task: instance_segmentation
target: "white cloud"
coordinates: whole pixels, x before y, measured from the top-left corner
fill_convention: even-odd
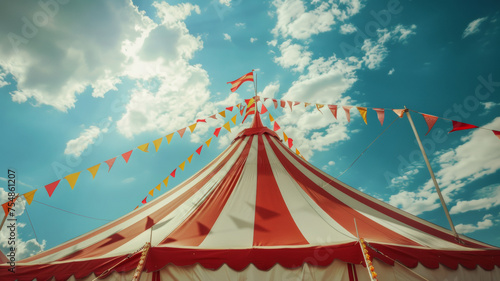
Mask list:
[[[490,228],[493,224],[492,220],[490,219],[492,216],[488,214],[483,217],[483,220],[478,222],[474,225],[475,224],[457,224],[455,227],[457,232],[463,234],[471,233],[476,231]]]
[[[307,47],[302,46],[298,44],[292,44],[290,40],[286,40],[288,41],[283,42],[279,47],[281,53],[281,57],[275,57],[274,61],[280,65],[285,68],[293,68],[291,69],[298,72],[302,72],[306,66],[310,64],[312,53],[307,51]]]
[[[224,40],[232,42],[230,41],[232,40],[230,35],[226,33],[223,33],[224,39]]]
[[[253,43],[259,39],[257,38],[255,38],[251,37],[250,40],[251,43]]]
[[[462,38],[465,38],[475,33],[479,32],[479,26],[488,18],[486,17],[482,17],[484,18],[479,18],[469,23],[462,35]]]
[[[108,131],[108,128],[112,120],[109,116],[109,122],[105,124],[102,128],[95,126],[91,126],[83,131],[80,136],[67,142],[66,147],[64,153],[68,155],[73,155],[79,157],[90,145],[94,144],[97,138]]]
[[[406,171],[402,175],[392,179],[391,182],[391,186],[394,187],[403,188],[409,186],[413,179],[415,175],[419,173],[419,168],[424,167],[422,166],[414,166],[416,165],[412,166]]]
[[[480,103],[484,106],[485,112],[482,114],[488,114],[491,109],[500,105],[500,103],[497,103],[489,101],[490,102],[482,102]]]
[[[482,193],[486,193],[483,198],[468,200],[458,200],[456,204],[450,210],[450,214],[456,214],[463,213],[475,210],[480,210],[484,209],[487,210],[493,207],[500,205],[500,184],[495,187],[491,187],[483,188],[488,192],[479,192]]]
[[[231,5],[231,0],[219,0],[219,3],[228,7],[232,6]]]
[[[356,27],[352,24],[344,24],[340,26],[340,33],[343,34],[351,34],[355,32],[356,32]]]
[[[352,16],[358,13],[362,6],[359,0],[347,1],[343,1],[339,4],[331,4],[327,2],[318,2],[312,3],[316,6],[312,9],[307,11],[305,3],[301,0],[276,0],[272,3],[276,7],[277,23],[275,27],[272,31],[275,36],[280,35],[285,38],[289,36],[296,39],[307,39],[313,35],[328,31],[330,31],[335,22],[335,18],[343,21]]]
[[[266,86],[263,91],[259,93],[259,97],[260,96],[263,98],[274,98],[275,96],[278,92],[280,87],[280,83],[277,81],[272,83],[271,83]]]
[[[277,45],[277,41],[276,39],[272,39],[274,40],[267,41],[267,45],[270,46],[276,47],[275,46]]]
[[[240,23],[235,23],[235,26],[241,28],[245,28],[246,26],[246,24],[244,23],[238,22]]]
[[[4,87],[5,86],[10,84],[9,82],[5,81],[6,75],[6,74],[1,68],[0,66],[0,88]]]
[[[134,182],[136,179],[134,177],[130,177],[128,178],[127,178],[123,180],[122,181],[123,184],[126,184]]]
[[[393,68],[389,70],[388,75],[392,75],[394,73],[395,69]]]

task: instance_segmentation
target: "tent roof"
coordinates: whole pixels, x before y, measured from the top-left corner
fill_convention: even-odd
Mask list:
[[[458,242],[451,231],[428,222],[367,195],[335,179],[299,157],[282,144],[277,134],[263,125],[257,112],[251,126],[240,133],[229,147],[211,162],[190,178],[146,205],[106,225],[51,249],[17,263],[18,276],[28,279],[38,276],[40,281],[55,276],[63,278],[73,275],[83,277],[93,272],[98,274],[118,263],[114,270],[121,271],[134,269],[141,254],[136,252],[147,242],[152,241],[145,267],[149,271],[158,270],[167,264],[186,265],[198,263],[207,268],[218,268],[224,263],[236,270],[240,270],[252,263],[260,269],[268,269],[277,263],[285,267],[297,267],[317,256],[325,258],[313,260],[318,265],[329,265],[335,258],[358,265],[363,259],[359,246],[357,234],[370,245],[370,254],[390,264],[396,259],[411,267],[420,263],[432,269],[442,264],[454,269],[460,264],[468,268],[480,266],[488,270],[500,265],[500,249],[462,236]],[[2,268],[0,274],[2,281],[8,272]]]

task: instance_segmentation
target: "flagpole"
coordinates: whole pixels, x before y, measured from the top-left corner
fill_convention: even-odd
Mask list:
[[[421,141],[410,114],[409,110],[405,107],[405,111],[408,118],[410,124],[412,128],[418,144],[420,149],[422,153],[427,167],[429,171],[430,175],[432,179],[438,195],[441,203],[451,228],[457,241],[460,241],[459,235],[456,231],[444,199],[441,193],[441,191],[432,169],[424,148]]]
[[[257,101],[258,103],[257,96],[257,73],[253,73],[255,74],[254,85],[255,98],[254,96],[256,109],[256,114],[260,112],[258,110],[258,106]]]

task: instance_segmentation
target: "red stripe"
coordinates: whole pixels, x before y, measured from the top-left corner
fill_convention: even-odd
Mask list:
[[[157,204],[161,204],[166,198],[174,194],[183,187],[190,183],[194,180],[199,178],[200,174],[213,167],[217,160],[221,158],[224,153],[223,152],[213,161],[195,175],[184,182],[167,193],[159,197],[145,206],[125,216],[124,217],[87,234],[59,246],[43,252],[37,255],[24,259],[23,262],[28,262],[36,260],[66,249],[84,241],[92,238],[101,233],[126,222],[134,217],[139,216]],[[237,150],[241,143],[239,142],[233,146],[231,146],[226,150],[233,149],[215,169],[211,175],[214,175],[228,159],[230,159]],[[191,188],[199,188],[212,177],[208,176],[199,183]],[[151,214],[155,222],[156,222],[162,219],[156,215],[160,210],[155,213]],[[111,238],[104,240],[107,242],[117,238]],[[188,198],[181,197],[185,200]],[[143,232],[145,228],[141,228]],[[175,199],[179,201],[179,198]],[[171,202],[172,205],[175,202]],[[135,227],[133,225],[129,227]],[[124,231],[128,231],[126,228]],[[170,213],[170,208],[168,208]]]
[[[253,136],[248,141],[238,159],[218,185],[203,203],[175,230],[165,239],[159,245],[167,244],[170,245],[195,246],[199,246],[204,240],[209,233],[228,200],[239,180],[247,159],[252,144]]]
[[[254,227],[254,237],[253,246],[260,246],[291,245],[304,245],[309,244],[300,231],[294,221],[283,199],[271,168],[266,152],[262,135],[258,135],[257,181],[256,209]]]
[[[453,235],[444,232],[419,222],[402,214],[394,211],[382,205],[384,202],[378,203],[344,186],[340,183],[338,183],[331,178],[316,170],[316,169],[300,159],[288,149],[284,149],[284,151],[296,159],[304,167],[312,173],[333,187],[356,200],[363,204],[367,205],[375,210],[403,223],[416,229],[452,243],[458,244]],[[458,245],[476,248],[494,247],[487,245],[483,245],[475,243],[470,240],[466,240],[464,244],[460,244]],[[287,158],[279,152],[275,146],[272,148],[278,151],[277,156],[284,161],[288,162]],[[398,209],[399,212],[405,212],[403,211]],[[410,216],[414,215],[408,214]]]
[[[270,137],[266,136],[271,144],[272,148],[282,164],[290,175],[305,192],[333,219],[352,234],[356,236],[359,231],[360,237],[368,239],[372,241],[392,243],[398,243],[406,245],[411,245],[420,246],[419,244],[379,224],[360,213],[336,198],[315,183],[305,175],[286,158],[277,147],[275,143],[271,141]],[[356,219],[357,230],[356,228],[353,218]]]
[[[353,267],[354,268],[353,264],[349,263],[347,263],[349,277],[349,281],[357,281],[354,276],[354,271]]]

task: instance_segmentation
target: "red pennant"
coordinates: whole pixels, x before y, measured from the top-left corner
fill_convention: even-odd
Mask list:
[[[278,131],[280,128],[280,127],[276,121],[274,123],[274,128],[273,129],[274,131]]]
[[[197,118],[196,123],[201,122],[206,123],[206,120],[204,119],[198,119]]]
[[[199,154],[200,155],[203,145],[201,146],[196,150],[197,154]]]
[[[214,132],[214,134],[217,138],[221,130],[221,127],[217,128],[216,128]]]
[[[373,110],[377,112],[377,116],[382,126],[383,126],[384,119],[385,113],[383,108],[373,108]]]
[[[295,106],[300,104],[300,102],[294,102],[293,106],[294,105]]]
[[[51,197],[54,191],[58,185],[61,180],[58,180],[54,182],[45,186],[46,189],[48,193],[49,197]]]
[[[186,129],[186,127],[177,131],[179,134],[182,139],[184,132],[185,134]]]
[[[350,122],[350,108],[351,110],[352,106],[343,106],[344,111],[345,110],[347,121]]]
[[[492,131],[496,137],[500,139],[500,131],[498,131],[492,130]]]
[[[452,120],[453,126],[453,128],[449,133],[456,131],[463,130],[471,129],[475,128],[479,128],[477,126],[470,124],[460,122]]]
[[[268,101],[266,100],[270,98],[264,98],[264,101]]]
[[[287,101],[287,103],[288,103],[291,110],[292,112],[292,103],[294,102],[290,101]]]
[[[125,153],[122,154],[122,156],[126,163],[128,163],[130,157],[133,150],[132,150],[130,151],[129,151]]]
[[[240,114],[242,117],[245,110],[245,107],[243,106],[240,111]]]
[[[431,130],[435,124],[438,119],[438,117],[430,115],[424,114],[422,114],[422,115],[428,126],[428,130],[426,134],[424,135],[427,135]]]
[[[286,105],[286,101],[282,100],[280,100],[280,106],[283,108],[285,108]]]
[[[210,118],[215,119],[217,119],[216,116],[216,114],[213,115],[208,117]]]
[[[233,106],[229,107],[226,107],[226,110],[232,111],[233,110]]]
[[[276,99],[273,99],[273,103],[276,110],[278,106],[278,103]]]
[[[17,196],[12,200],[10,200],[6,202],[3,204],[2,205],[4,211],[5,217],[7,217],[10,210],[14,205],[12,204],[16,202],[14,201],[16,201],[18,196]],[[12,202],[10,205],[12,206],[10,207],[9,208],[9,203]]]
[[[336,120],[337,118],[337,105],[328,105],[328,107],[332,113]]]
[[[263,103],[261,109],[261,114],[263,114],[267,112],[268,111],[266,107],[265,107]]]
[[[109,167],[108,172],[110,171],[116,159],[116,157],[113,158],[105,161]]]
[[[288,138],[288,145],[290,149],[292,148],[293,144],[293,139],[292,138]]]
[[[142,200],[142,204],[146,204],[147,202],[147,196]]]
[[[170,175],[171,177],[175,178],[175,173],[177,168],[173,170]]]

